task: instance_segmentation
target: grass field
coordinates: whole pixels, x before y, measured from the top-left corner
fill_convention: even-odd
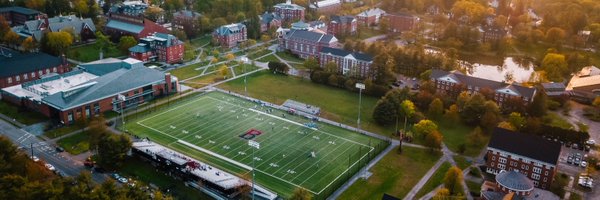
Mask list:
[[[324,199],[379,151],[385,148],[386,144],[382,141],[326,124],[318,123],[318,129],[310,128],[304,124],[312,121],[303,117],[291,116],[283,111],[277,110],[267,113],[265,108],[254,102],[249,101],[220,92],[210,92],[173,105],[161,111],[157,111],[142,117],[127,120],[126,129],[132,133],[158,142],[191,156],[207,162],[235,174],[246,176],[254,161],[256,165],[256,178],[258,183],[285,197],[289,197],[297,186],[307,189],[318,199]],[[260,149],[252,156],[253,149],[247,144],[248,140],[241,137],[250,129],[260,130],[262,134],[253,139],[260,143]],[[312,151],[316,156],[312,157]]]
[[[67,58],[68,58],[83,62],[89,62],[94,61],[99,59],[99,55],[100,49],[94,44],[87,44],[85,45],[79,46],[71,48],[67,51]],[[115,47],[109,47],[108,49],[104,50],[103,58],[116,57],[127,56],[127,54],[126,54]]]
[[[57,144],[65,149],[65,150],[73,155],[77,155],[89,150],[89,134],[85,132],[80,132],[78,133],[61,139],[57,141]]]
[[[427,182],[419,191],[415,197],[419,198],[434,190],[439,185],[443,184],[443,180],[446,173],[451,166],[450,163],[446,162],[445,161],[431,177]]]
[[[31,111],[24,109],[20,109],[16,106],[5,101],[0,101],[0,112],[10,118],[12,118],[21,123],[26,124],[24,125],[29,125],[41,122],[49,119],[40,113]]]

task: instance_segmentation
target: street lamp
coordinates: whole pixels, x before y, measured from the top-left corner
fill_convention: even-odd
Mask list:
[[[247,87],[247,78],[246,65],[248,62],[248,58],[246,56],[242,56],[244,57],[241,57],[241,59],[243,67],[244,83],[244,87],[245,95],[248,96]]]
[[[123,105],[124,107],[123,103],[126,101],[126,97],[124,95],[120,94],[118,94],[118,98],[120,101],[121,115],[122,129],[125,130],[124,125],[124,120]]]
[[[355,87],[359,89],[359,98],[358,115],[357,124],[357,128],[360,129],[360,120],[361,108],[362,94],[362,90],[366,89],[365,88],[365,84],[361,83],[356,83]]]
[[[254,140],[249,140],[248,143],[248,145],[252,147],[252,200],[256,199],[255,198],[255,157],[255,149],[259,149],[260,147],[260,143]]]

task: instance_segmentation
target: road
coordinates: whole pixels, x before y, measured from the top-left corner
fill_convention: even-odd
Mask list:
[[[46,142],[27,132],[17,128],[6,121],[0,120],[0,134],[5,136],[12,140],[14,144],[20,147],[23,147],[27,154],[31,155],[32,153],[43,161],[53,165],[58,170],[62,171],[68,176],[76,176],[86,169],[81,162],[75,161],[66,156],[62,155],[56,151],[54,146],[49,146]],[[102,174],[92,173],[92,180],[98,183],[104,182],[107,178],[107,176]],[[33,146],[33,151],[29,148]]]

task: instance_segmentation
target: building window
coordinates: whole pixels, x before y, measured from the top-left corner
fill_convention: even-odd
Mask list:
[[[71,112],[68,113],[68,118],[67,119],[69,124],[73,122],[73,113]]]
[[[547,177],[544,177],[543,180],[543,182],[547,182]]]
[[[7,81],[9,84],[12,83],[12,77],[8,77],[7,80]]]
[[[26,72],[24,75],[24,80],[27,80],[28,78],[28,74]]]
[[[539,174],[541,173],[541,168],[537,167],[534,167],[533,170],[534,173]]]
[[[53,72],[57,73],[55,72],[57,72],[57,68],[55,66],[53,69]]]
[[[33,71],[31,74],[32,79],[33,78],[37,77],[36,76],[36,75]]]
[[[505,168],[505,165],[503,164],[498,164],[498,168],[502,170],[506,169]]]
[[[15,77],[15,81],[18,81],[16,82],[20,81],[20,76],[18,75],[16,76]]]
[[[549,174],[548,171],[546,171],[543,173],[547,176]]]
[[[532,174],[531,178],[532,176],[532,179],[537,180],[541,179],[540,178],[540,175],[538,174]]]
[[[504,163],[502,164],[506,163],[507,159],[506,161],[506,158],[504,158],[500,157],[499,159],[499,163]]]
[[[100,112],[100,107],[99,103],[95,103],[94,106],[94,113],[99,114]]]

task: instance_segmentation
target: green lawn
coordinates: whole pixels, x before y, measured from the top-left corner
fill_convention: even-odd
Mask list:
[[[293,62],[297,62],[301,63],[304,62],[304,59],[303,59],[296,57],[295,56],[285,52],[277,52],[276,55],[280,57],[282,59]]]
[[[475,181],[465,180],[466,184],[470,192],[471,193],[475,196],[480,196],[481,188],[482,183],[474,182]]]
[[[342,89],[337,88],[314,83],[309,80],[301,79],[296,77],[280,75],[274,75],[268,71],[264,71],[253,74],[248,77],[248,92],[249,96],[280,105],[287,99],[291,99],[317,106],[321,108],[321,116],[347,125],[355,126],[358,115],[358,98],[359,94]],[[361,128],[376,133],[390,136],[394,131],[394,126],[383,127],[375,123],[372,117],[372,113],[378,99],[373,97],[362,94],[361,119]],[[237,79],[218,86],[223,89],[234,91],[241,93],[244,91],[244,84],[243,79]]]
[[[470,167],[471,163],[463,156],[458,155],[454,155],[453,158],[458,166],[461,170],[465,170],[466,168]]]
[[[65,150],[73,155],[77,155],[82,153],[88,150],[89,148],[89,135],[85,132],[80,132],[78,133],[65,138],[63,138],[57,141],[57,144],[65,149]]]
[[[339,199],[367,200],[381,199],[382,195],[385,193],[396,197],[402,199],[433,165],[440,158],[439,154],[434,155],[428,150],[407,147],[403,147],[403,154],[398,154],[395,150],[389,153],[369,171],[374,174],[366,180],[360,179],[341,195]]]
[[[547,125],[561,128],[566,129],[570,129],[574,128],[572,124],[570,123],[559,114],[552,112],[548,112],[543,118],[543,123]]]
[[[287,198],[297,186],[305,188],[319,198],[325,198],[370,159],[387,146],[386,142],[326,124],[317,123],[318,129],[307,128],[305,124],[311,121],[303,117],[287,115],[285,111],[275,110],[271,113],[266,113],[266,109],[258,107],[256,103],[218,92],[209,92],[191,100],[174,104],[166,111],[152,113],[145,117],[141,117],[136,120],[127,120],[127,130],[142,137],[148,137],[157,142],[189,155],[210,163],[223,169],[242,176],[247,172],[246,166],[250,166],[256,159],[257,182]],[[247,145],[247,140],[241,137],[250,129],[261,130],[262,134],[254,139],[262,144],[256,156],[258,160],[252,156],[252,148]],[[205,156],[208,151],[236,161],[225,161],[213,156]],[[316,157],[310,156],[313,151]],[[201,152],[198,148],[205,149]]]
[[[183,182],[179,180],[174,179],[161,171],[157,171],[151,164],[147,163],[136,157],[127,159],[127,160],[119,171],[120,175],[130,178],[132,178],[137,181],[141,181],[142,185],[153,184],[157,186],[161,190],[164,192],[164,190],[168,189],[172,192],[166,193],[171,195],[177,199],[184,200],[207,199],[212,199],[212,198],[198,190],[185,186]]]
[[[360,29],[359,27],[359,33],[358,38],[361,39],[365,39],[370,38],[375,36],[383,34],[378,30],[373,30],[375,29],[361,27]]]
[[[259,68],[258,67],[253,65],[247,64],[249,65],[245,65],[245,69],[244,71],[244,66],[240,65],[234,67],[234,71],[237,77],[241,75],[245,73],[243,72],[250,72],[255,70]]]
[[[207,65],[209,61],[205,61],[203,62],[202,62],[183,67],[178,68],[170,71],[170,73],[178,78],[180,79],[178,80],[183,80],[191,77],[196,76],[201,74],[203,70],[197,70],[195,69],[206,65]]]
[[[267,54],[272,53],[272,51],[267,49],[265,49],[263,50],[249,54],[248,57],[249,59],[254,60],[258,58]]]
[[[443,180],[446,173],[451,166],[451,164],[445,161],[431,177],[427,182],[419,191],[416,195],[415,197],[419,198],[432,191],[440,185],[443,184]]]
[[[96,47],[94,42],[94,44],[88,44],[80,46],[70,48],[67,52],[67,56],[68,58],[83,62],[89,62],[94,61],[99,59],[99,55],[100,49]],[[115,47],[110,47],[104,51],[104,53],[103,57],[105,58],[114,57],[118,57],[127,56],[127,54],[121,51]]]
[[[57,128],[44,132],[44,136],[45,136],[49,138],[56,138],[73,132],[82,129],[80,126],[76,125],[71,125],[69,126],[65,126],[58,128]]]
[[[206,74],[200,77],[195,78],[190,80],[187,80],[184,84],[193,88],[197,89],[219,81],[223,80],[223,77],[217,73],[212,73],[210,74]]]
[[[41,114],[37,112],[30,111],[25,109],[19,109],[19,107],[4,101],[0,101],[0,112],[10,118],[12,118],[21,123],[26,124],[24,125],[29,125],[41,122],[48,120],[48,118]]]
[[[193,39],[189,41],[190,44],[193,49],[199,48],[207,43],[209,46],[212,39],[212,37],[208,35],[207,36],[203,36]]]
[[[460,146],[464,144],[466,148],[463,155],[470,156],[477,156],[486,145],[489,140],[489,135],[483,135],[483,140],[486,142],[482,143],[474,144],[467,140],[467,136],[473,131],[473,128],[463,124],[464,123],[459,123],[451,124],[443,121],[437,123],[439,129],[443,136],[443,141],[448,147],[448,148],[454,152],[459,153]]]
[[[262,62],[281,62],[278,58],[273,55],[269,55],[267,56],[266,56],[262,58],[257,60],[257,61]]]

